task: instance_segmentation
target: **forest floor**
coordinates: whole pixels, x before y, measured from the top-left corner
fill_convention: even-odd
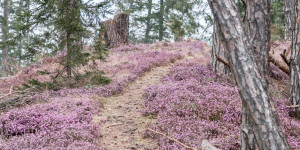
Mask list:
[[[204,56],[199,55],[189,56],[187,55],[173,63],[169,63],[163,66],[153,68],[127,87],[122,94],[116,96],[101,98],[101,103],[104,104],[99,116],[93,118],[97,122],[101,122],[100,132],[101,136],[99,140],[101,147],[106,150],[129,149],[138,149],[149,150],[158,149],[157,141],[155,141],[151,138],[144,138],[143,136],[148,128],[151,124],[155,124],[156,120],[153,118],[147,116],[143,116],[141,112],[144,108],[144,100],[143,96],[146,88],[152,85],[156,85],[160,83],[160,79],[165,76],[174,65],[194,59],[198,59]],[[208,62],[202,62],[204,64]]]
[[[87,86],[75,88],[64,88],[57,91],[49,91],[27,96],[23,103],[17,99],[12,101],[13,94],[0,101],[0,123],[5,122],[0,128],[10,132],[0,132],[0,149],[72,149],[137,150],[172,149],[202,149],[205,141],[221,149],[239,149],[239,121],[240,108],[235,106],[240,105],[240,101],[237,89],[229,82],[227,78],[214,73],[209,69],[210,53],[211,48],[206,44],[199,41],[192,42],[178,42],[172,43],[162,42],[154,44],[129,45],[116,48],[111,50],[110,55],[105,62],[97,62],[96,69],[103,71],[106,77],[110,78],[113,82],[102,86]],[[288,93],[288,89],[285,83],[289,77],[273,65],[272,83],[270,92],[274,95],[282,123],[292,147],[296,149],[300,146],[297,136],[300,132],[299,123],[294,121],[289,115],[287,100],[281,93]],[[8,79],[0,80],[0,97],[10,92],[12,86],[21,86],[29,80],[34,79],[43,82],[50,80],[50,75],[55,75],[56,68],[63,67],[59,64],[60,56],[44,59],[28,67],[17,75]],[[77,69],[82,72],[91,70],[90,65]],[[38,72],[46,70],[53,74],[42,74]],[[216,122],[215,115],[222,116]],[[165,135],[153,133],[157,131]],[[33,127],[38,129],[30,131]],[[23,95],[17,93],[16,96]],[[214,113],[227,112],[220,114]],[[52,141],[52,139],[61,139]]]

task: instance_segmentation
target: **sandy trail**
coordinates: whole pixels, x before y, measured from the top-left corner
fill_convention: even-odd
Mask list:
[[[98,121],[102,120],[100,134],[101,134],[100,143],[101,147],[106,150],[141,149],[149,150],[158,149],[156,142],[151,139],[143,138],[142,136],[146,129],[149,122],[154,123],[155,120],[142,116],[141,111],[144,108],[143,103],[143,96],[144,90],[150,85],[155,85],[160,83],[160,79],[168,73],[173,64],[169,64],[159,67],[153,68],[143,76],[131,84],[124,91],[122,95],[115,96],[101,99],[101,103],[102,103],[104,107],[97,118]]]
[[[126,150],[130,149],[137,150],[151,150],[158,149],[157,141],[150,138],[144,138],[143,135],[150,124],[155,123],[155,119],[149,118],[142,115],[141,112],[144,108],[144,99],[143,97],[144,91],[148,86],[153,85],[159,84],[162,77],[165,76],[174,65],[180,63],[185,62],[191,59],[199,59],[203,58],[203,55],[194,56],[190,56],[186,55],[182,60],[178,60],[174,63],[170,63],[163,66],[155,67],[153,68],[143,76],[139,78],[128,86],[123,92],[123,94],[111,97],[101,98],[101,102],[103,106],[99,116],[95,117],[96,122],[101,122],[100,128],[101,126],[100,133],[101,137],[99,140],[100,146],[105,150]],[[202,62],[203,64],[208,62]]]

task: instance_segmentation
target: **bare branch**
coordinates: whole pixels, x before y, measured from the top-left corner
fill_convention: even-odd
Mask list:
[[[153,130],[149,128],[148,129],[148,130],[160,135],[161,135],[169,139],[170,140],[171,140],[179,144],[188,149],[194,150],[198,150],[196,148],[190,147],[173,138],[169,137],[163,133]]]
[[[228,62],[217,55],[215,55],[218,61],[222,62],[223,64],[229,68],[230,68],[230,64]]]

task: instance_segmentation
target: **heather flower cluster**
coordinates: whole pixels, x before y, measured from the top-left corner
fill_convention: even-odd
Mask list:
[[[92,122],[93,116],[98,113],[99,105],[97,102],[87,97],[84,99],[73,99],[70,97],[65,97],[63,98],[60,97],[51,99],[49,103],[39,104],[20,109],[19,108],[11,110],[5,114],[0,116],[0,149],[77,149],[97,149],[98,125]]]
[[[240,143],[239,137],[240,133],[239,129],[241,121],[241,100],[237,88],[226,80],[226,78],[218,76],[206,67],[193,63],[185,63],[172,68],[168,75],[162,79],[162,84],[154,86],[150,86],[146,91],[145,106],[144,115],[157,115],[158,123],[153,128],[158,131],[165,133],[169,136],[174,138],[189,146],[200,149],[202,139],[208,140],[213,145],[221,149],[239,149]],[[276,99],[281,120],[283,125],[288,136],[288,140],[291,146],[300,148],[300,141],[296,138],[300,133],[300,124],[288,116],[288,111],[286,108],[288,100],[284,99]],[[159,140],[160,149],[186,149],[175,142],[171,141],[164,137],[157,137]],[[153,135],[150,131],[147,134]]]

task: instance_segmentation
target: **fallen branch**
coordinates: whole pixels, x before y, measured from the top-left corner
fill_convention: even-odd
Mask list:
[[[18,92],[13,92],[8,94],[7,94],[1,97],[0,96],[0,100],[5,98],[6,97],[7,97],[13,94],[17,93]]]
[[[295,105],[291,106],[287,106],[287,108],[296,108],[300,107],[300,105]]]
[[[289,56],[288,55],[291,51],[292,43],[288,48],[287,52],[286,50],[285,53],[285,57]]]
[[[290,74],[290,72],[289,67],[288,67],[283,64],[277,59],[275,58],[274,54],[270,53],[269,54],[269,61],[271,62],[280,69],[288,75]],[[215,55],[218,61],[222,62],[223,64],[229,68],[230,68],[230,64],[228,62],[217,55]]]
[[[153,130],[149,128],[147,129],[155,133],[163,136],[169,139],[170,140],[171,140],[179,144],[188,149],[194,150],[198,150],[196,148],[190,147],[173,138],[169,137],[163,133]]]
[[[9,93],[12,93],[13,89],[13,86],[11,86]]]
[[[277,59],[275,57],[272,53],[269,53],[269,61],[271,62],[280,69],[284,72],[289,75],[290,73],[289,67],[287,67],[284,65]]]
[[[284,61],[289,67],[290,65],[290,60],[289,62],[285,54],[283,53],[280,54],[280,55]]]
[[[215,55],[217,59],[218,60],[223,63],[223,64],[229,68],[230,68],[230,64],[228,62],[217,55]]]
[[[1,100],[11,95],[19,93],[25,93],[32,89],[34,89],[36,86],[37,85],[33,86],[32,87],[27,89],[23,91],[18,91],[12,92],[12,90],[7,94],[1,97],[0,96],[0,100]],[[33,93],[35,92],[30,92]]]

